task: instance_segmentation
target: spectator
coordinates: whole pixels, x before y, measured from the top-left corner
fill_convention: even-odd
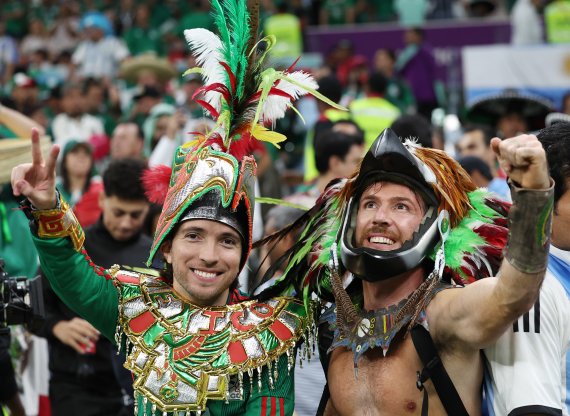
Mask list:
[[[412,28],[405,30],[404,39],[406,46],[399,56],[396,63],[396,69],[399,75],[405,79],[412,89],[417,105],[417,111],[427,118],[431,120],[431,113],[438,105],[438,98],[436,92],[436,65],[432,50],[425,45],[424,40],[424,31],[419,28]]]
[[[39,50],[47,50],[49,45],[47,33],[46,29],[43,22],[38,19],[32,19],[30,22],[28,34],[24,37],[20,45],[20,53],[26,57]]]
[[[50,32],[49,45],[48,45],[50,54],[53,59],[58,58],[63,53],[73,51],[76,47],[79,41],[79,27],[80,23],[79,14],[79,4],[74,1],[64,1],[60,3],[56,20],[51,24],[47,25]],[[38,16],[39,19],[45,22],[47,19]],[[46,6],[42,6],[42,11],[46,10]]]
[[[484,124],[494,127],[498,136],[502,138],[509,138],[525,132],[541,129],[544,125],[545,118],[547,114],[553,111],[553,104],[548,100],[540,96],[524,92],[514,89],[506,89],[498,93],[494,93],[482,96],[472,101],[469,105],[466,118],[472,122]]]
[[[94,175],[94,164],[93,151],[88,143],[71,140],[66,143],[64,148],[60,166],[60,175],[58,179],[58,189],[65,200],[69,203],[82,227],[87,227],[95,223],[99,218],[101,214],[101,209],[98,203],[99,196],[103,189],[103,185],[100,178]]]
[[[25,137],[30,134],[31,128],[36,128],[41,136],[45,135],[45,129],[40,125],[35,122],[32,119],[17,111],[0,104],[0,139],[8,138]]]
[[[291,12],[287,1],[283,0],[279,0],[276,4],[276,13],[270,16],[265,19],[264,29],[265,35],[273,35],[279,40],[271,50],[271,56],[275,58],[285,58],[289,57],[296,58],[303,52],[303,43],[301,25],[300,19]]]
[[[502,197],[505,201],[510,201],[510,190],[507,184],[504,172],[500,170],[496,157],[490,145],[491,141],[494,136],[492,129],[488,127],[479,125],[472,125],[465,128],[462,136],[456,144],[457,155],[461,158],[474,156],[484,161],[487,165],[491,174],[492,178],[487,187],[489,191],[494,192]]]
[[[511,22],[512,30],[511,43],[515,45],[525,45],[540,44],[543,42],[542,21],[537,9],[542,2],[541,0],[517,0],[511,12]]]
[[[109,20],[102,13],[91,12],[84,16],[82,20],[82,28],[86,34],[86,39],[79,43],[73,55],[72,59],[74,64],[77,68],[77,73],[80,78],[94,77],[92,78],[111,80],[115,77],[120,63],[129,55],[129,51],[122,41],[111,34],[111,28]]]
[[[394,0],[394,8],[399,18],[400,25],[406,27],[415,27],[423,25],[430,6],[428,0]]]
[[[132,397],[132,377],[123,367],[118,375],[114,361],[116,356],[114,346],[86,321],[73,312],[57,297],[46,280],[45,288],[47,319],[41,334],[47,338],[50,345],[50,397],[53,416],[64,416],[80,414],[99,415],[123,415],[132,414],[132,407],[127,411],[124,401],[124,396]],[[146,199],[140,179],[145,167],[143,161],[123,160],[112,163],[104,174],[104,190],[99,199],[102,210],[102,218],[85,232],[85,247],[89,252],[92,260],[106,268],[116,264],[131,264],[136,267],[144,265],[151,243],[151,239],[141,234],[142,228],[149,204]]]
[[[415,98],[408,84],[400,77],[396,73],[395,69],[396,57],[393,50],[382,48],[376,51],[373,64],[374,66],[374,71],[382,73],[388,80],[385,97],[389,101],[400,109],[402,114],[415,112]]]
[[[552,218],[552,234],[546,273],[539,297],[533,307],[521,317],[514,321],[510,327],[496,342],[485,349],[490,371],[485,383],[486,403],[483,409],[488,415],[537,415],[566,415],[570,409],[570,350],[570,235],[569,231],[570,217],[570,123],[560,122],[540,131],[538,138],[545,150],[550,174],[554,182],[554,210]]]
[[[570,26],[568,22],[570,18],[570,4],[564,0],[554,0],[546,6],[544,12],[547,37],[549,43],[570,43]]]
[[[127,60],[122,63],[119,69],[119,77],[123,78],[134,87],[121,91],[122,108],[127,110],[136,96],[141,96],[145,88],[151,88],[161,96],[164,96],[167,85],[170,80],[176,77],[177,73],[173,65],[167,59],[158,57],[154,54],[150,53],[146,53]],[[150,108],[145,111],[147,115]],[[171,98],[167,96],[164,98]]]
[[[490,16],[496,11],[497,7],[496,0],[468,0],[466,6],[467,12],[469,17],[480,18],[485,18]]]
[[[87,79],[83,86],[83,92],[86,109],[86,113],[98,119],[103,123],[105,134],[109,137],[112,133],[116,124],[116,120],[120,115],[119,102],[112,103],[107,101],[106,90],[102,82],[96,79]]]
[[[470,176],[476,186],[480,188],[489,188],[490,184],[494,179],[492,174],[487,163],[478,157],[474,156],[466,156],[458,159],[458,161],[462,167]],[[499,196],[503,199],[505,197]]]
[[[329,182],[335,179],[349,177],[356,170],[364,152],[364,132],[351,120],[340,120],[335,123],[327,130],[320,131],[315,138],[313,146],[314,161],[318,174],[315,179],[299,187],[296,192],[285,199],[308,208],[312,207]]]
[[[169,127],[172,117],[176,112],[175,107],[169,104],[164,103],[160,103],[152,107],[148,116],[143,125],[144,141],[144,153],[145,157],[149,157],[161,138],[169,133],[168,138],[176,140],[176,137],[172,136],[173,131]],[[180,123],[179,128],[184,124]],[[175,135],[178,131],[178,129],[176,129]]]
[[[391,125],[391,129],[399,136],[401,140],[410,139],[415,139],[422,147],[429,148],[434,148],[434,138],[432,125],[425,117],[419,114],[415,114],[413,115],[402,115],[395,120]]]
[[[161,92],[157,87],[151,86],[138,86],[135,90],[132,100],[133,104],[127,116],[123,117],[123,121],[127,120],[132,121],[142,126],[146,121],[149,116],[152,109],[162,102],[163,96]]]
[[[210,12],[210,3],[206,0],[197,0],[192,3],[192,7],[181,17],[176,27],[176,33],[180,38],[185,30],[195,28],[204,28],[210,30],[212,30],[214,26],[213,18]]]
[[[9,97],[5,97],[2,101],[6,106],[10,107],[19,112],[28,115],[27,110],[38,103],[39,90],[36,81],[24,73],[20,72],[13,75],[10,85],[11,85],[11,93]]]
[[[63,148],[69,140],[74,139],[79,141],[86,142],[90,140],[92,136],[104,134],[104,127],[102,122],[95,117],[85,113],[85,99],[82,94],[82,89],[80,85],[76,83],[69,83],[63,89],[62,108],[63,112],[57,115],[54,119],[52,125],[52,130],[55,143],[60,145]]]
[[[110,150],[110,160],[116,160],[128,158],[133,159],[142,159],[144,143],[144,136],[141,127],[135,123],[131,122],[124,122],[118,124],[114,130],[111,137]]]
[[[331,25],[351,24],[355,22],[355,0],[351,0],[347,1],[343,0],[325,0],[321,3],[321,7],[319,17],[319,24],[324,26]]]
[[[204,113],[202,108],[193,97],[195,92],[203,85],[201,74],[193,73],[185,76],[184,81],[176,98],[177,105],[188,119],[202,118]]]
[[[134,23],[132,27],[124,33],[123,38],[128,47],[130,54],[134,56],[150,52],[160,55],[164,55],[163,46],[160,33],[158,29],[151,26],[149,6],[145,4],[140,4],[136,7],[135,12]]]
[[[6,85],[13,75],[18,58],[18,51],[16,42],[10,35],[6,33],[6,25],[4,21],[0,19],[0,85]]]
[[[3,21],[5,21],[6,27],[6,32],[11,36],[17,39],[21,39],[25,35],[28,25],[26,14],[26,7],[25,3],[19,0],[4,0],[1,5],[0,12]]]
[[[319,113],[319,117],[312,130],[309,131],[306,137],[304,149],[304,180],[308,182],[314,180],[318,175],[318,171],[315,165],[314,146],[314,137],[322,132],[330,129],[335,122],[341,120],[349,118],[349,113],[338,110],[323,102],[319,99],[316,104]],[[342,91],[342,87],[338,79],[333,75],[329,75],[318,80],[319,92],[332,101],[336,103],[340,102]]]
[[[400,114],[399,109],[388,101],[385,97],[388,81],[386,77],[377,72],[371,75],[368,80],[365,87],[366,98],[354,100],[349,107],[353,119],[364,132],[365,136],[366,148],[368,148],[377,137],[385,128],[389,127],[392,123]]]

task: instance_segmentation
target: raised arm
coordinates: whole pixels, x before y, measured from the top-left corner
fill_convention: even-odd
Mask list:
[[[484,279],[459,290],[446,290],[438,295],[428,309],[430,317],[430,329],[436,338],[450,342],[456,341],[465,344],[466,348],[480,349],[494,342],[512,323],[516,318],[529,310],[537,299],[546,268],[550,238],[553,201],[553,184],[548,173],[545,152],[537,138],[532,135],[522,135],[507,140],[493,139],[491,145],[497,156],[501,166],[509,176],[513,184],[512,190],[513,204],[509,214],[509,237],[502,264],[497,278]]]
[[[55,188],[55,167],[59,149],[57,145],[53,145],[46,163],[41,154],[38,131],[34,129],[32,133],[32,163],[19,165],[13,169],[11,181],[14,194],[18,196],[25,196],[29,202],[25,207],[26,214],[32,218],[36,227],[33,240],[38,252],[42,269],[56,294],[73,310],[101,331],[106,337],[113,340],[118,314],[118,293],[108,272],[93,264],[83,247],[84,234],[71,209],[63,200],[59,200]]]
[[[33,128],[37,129],[40,135],[45,135],[45,129],[39,124],[30,118],[21,113],[0,104],[0,123],[6,125],[10,130],[14,132],[17,137],[27,137],[30,132]]]

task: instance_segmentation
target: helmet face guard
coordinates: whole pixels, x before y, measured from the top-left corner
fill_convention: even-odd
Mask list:
[[[376,281],[387,279],[409,271],[418,266],[431,252],[439,240],[437,220],[438,214],[438,203],[430,183],[436,180],[432,172],[403,145],[397,135],[387,128],[374,143],[364,158],[359,173],[354,182],[354,193],[344,211],[340,239],[341,258],[347,269],[363,280]],[[364,247],[355,247],[356,221],[361,194],[371,185],[380,182],[391,182],[404,185],[419,193],[427,206],[422,221],[410,240],[406,241],[402,247],[389,251],[382,251]]]

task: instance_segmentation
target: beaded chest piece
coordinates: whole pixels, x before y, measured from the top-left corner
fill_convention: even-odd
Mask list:
[[[281,355],[286,354],[290,357],[290,368],[293,362],[295,344],[305,333],[307,326],[306,312],[303,303],[293,298],[277,297],[262,303],[252,300],[219,307],[199,307],[182,300],[167,283],[156,277],[120,270],[115,266],[111,271],[120,294],[119,305],[119,321],[116,332],[116,343],[127,348],[127,359],[124,366],[134,373],[135,403],[138,395],[142,395],[145,408],[149,401],[153,412],[157,410],[164,412],[187,412],[204,410],[208,399],[229,400],[237,395],[229,393],[229,377],[236,374],[238,380],[238,391],[243,392],[242,382],[244,374],[249,374],[250,380],[255,369],[261,377],[262,367],[268,366],[272,384],[271,369]],[[241,393],[236,396],[241,399]]]

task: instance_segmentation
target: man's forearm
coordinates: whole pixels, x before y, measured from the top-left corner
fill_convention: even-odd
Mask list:
[[[5,125],[16,134],[17,137],[28,137],[32,128],[36,128],[41,136],[45,135],[45,129],[39,124],[30,118],[19,112],[4,106],[0,104],[0,122]]]
[[[535,301],[541,285],[547,265],[551,231],[554,189],[553,183],[550,188],[542,190],[533,190],[518,188],[512,185],[512,194],[513,204],[509,213],[509,235],[504,257],[505,259],[501,270],[498,290],[506,296],[505,304],[514,309],[513,313],[523,313],[529,309]]]

